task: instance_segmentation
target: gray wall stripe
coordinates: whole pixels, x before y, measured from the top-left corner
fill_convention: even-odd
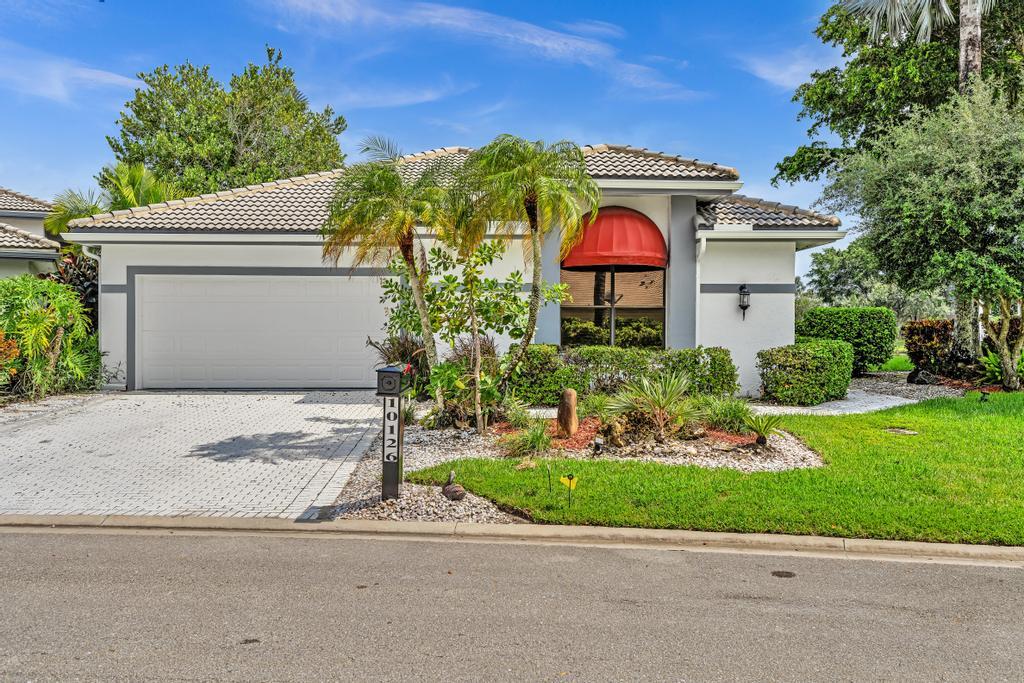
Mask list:
[[[128,284],[101,284],[100,289],[100,294],[127,293],[128,289]]]
[[[127,285],[111,285],[115,287],[125,286],[127,290],[126,383],[128,391],[137,389],[136,362],[136,291],[138,275],[218,275],[241,276],[322,276],[345,277],[382,277],[390,275],[390,270],[383,268],[341,268],[319,267],[230,267],[208,266],[127,266]]]
[[[797,291],[795,283],[785,283],[781,284],[765,283],[745,283],[750,292],[750,293],[771,294],[793,294]],[[738,294],[740,286],[744,283],[737,283],[733,284],[701,284],[701,293],[732,294]]]

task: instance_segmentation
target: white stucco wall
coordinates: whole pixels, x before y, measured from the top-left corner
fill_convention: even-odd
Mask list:
[[[721,346],[729,349],[740,373],[741,394],[749,396],[759,396],[760,381],[756,365],[756,353],[763,349],[792,343],[794,339],[794,313],[795,295],[791,293],[766,293],[757,291],[757,285],[793,285],[795,269],[795,244],[791,242],[718,241],[710,240],[699,263],[700,285],[730,285],[730,291],[726,293],[700,292],[698,308],[698,344],[706,346]],[[745,283],[753,289],[745,319],[738,305],[738,286]]]
[[[208,245],[186,244],[103,244],[100,262],[100,298],[99,311],[100,345],[107,371],[113,378],[111,384],[124,384],[126,379],[128,339],[127,268],[137,266],[190,267],[297,268],[323,268],[326,264],[322,261],[320,244],[313,242],[288,244],[232,244]],[[502,260],[494,265],[493,276],[503,277],[515,270],[523,271],[525,281],[529,283],[529,271],[524,268],[521,242],[513,240]],[[344,260],[339,266],[346,267],[351,264]],[[503,346],[507,346],[507,340],[498,340]],[[425,245],[429,250],[429,239]]]

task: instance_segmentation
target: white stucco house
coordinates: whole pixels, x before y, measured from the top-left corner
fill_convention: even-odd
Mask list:
[[[331,267],[322,262],[319,232],[336,179],[342,169],[100,215],[74,222],[64,237],[100,254],[100,341],[109,370],[117,371],[128,389],[191,388],[349,388],[373,386],[375,356],[365,345],[367,337],[380,338],[384,315],[379,299],[382,268]],[[536,333],[537,342],[560,343],[563,319],[592,315],[609,297],[594,272],[619,263],[617,299],[620,317],[644,316],[663,326],[663,341],[668,347],[723,346],[731,350],[746,394],[757,392],[756,351],[793,342],[795,252],[843,238],[837,218],[736,194],[742,185],[736,169],[628,146],[596,145],[584,147],[588,169],[603,191],[602,208],[574,261],[560,262],[558,238],[549,238],[544,246],[543,275],[548,282],[567,281],[574,301],[543,308]],[[460,164],[471,149],[450,147],[406,156],[401,163],[410,175],[433,165]],[[527,269],[520,242],[514,241],[495,274]],[[738,306],[741,285],[749,295],[749,308]],[[639,248],[636,259],[625,252]]]
[[[47,238],[43,226],[43,220],[52,207],[48,202],[0,187],[0,278],[10,277],[25,274],[35,274],[52,270],[54,262],[58,255],[60,244]]]

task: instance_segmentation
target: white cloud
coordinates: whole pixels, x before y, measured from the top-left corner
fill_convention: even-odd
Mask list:
[[[307,26],[322,27],[325,22],[347,26],[358,26],[369,29],[400,29],[444,31],[459,36],[487,41],[491,45],[499,45],[521,51],[529,51],[532,55],[549,60],[580,65],[608,73],[617,84],[632,88],[653,99],[690,99],[700,94],[667,80],[654,68],[622,60],[613,46],[597,39],[550,29],[524,21],[480,10],[449,6],[428,2],[379,4],[365,0],[279,0],[266,6],[272,11],[282,12],[291,19],[305,22]]]
[[[742,68],[761,79],[780,88],[791,90],[806,82],[813,71],[826,69],[841,63],[841,58],[837,51],[813,50],[803,47],[758,55],[747,55],[740,58]]]
[[[339,107],[347,110],[400,107],[428,103],[466,92],[474,88],[476,84],[457,85],[446,78],[441,84],[424,86],[397,85],[380,83],[347,89],[338,93],[332,100]]]
[[[6,41],[0,40],[0,87],[20,94],[43,98],[67,104],[72,102],[80,91],[110,88],[134,88],[142,85],[138,80],[112,72],[87,66],[78,62]]]
[[[575,22],[558,24],[563,28],[572,33],[582,35],[586,35],[611,38],[620,38],[626,36],[626,31],[621,27],[612,23],[599,20],[581,20]]]

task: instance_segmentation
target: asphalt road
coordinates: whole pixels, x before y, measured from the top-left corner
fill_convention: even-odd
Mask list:
[[[651,550],[270,536],[0,532],[0,678],[22,680],[492,680],[937,680],[1024,679],[1024,570],[1008,568]]]

